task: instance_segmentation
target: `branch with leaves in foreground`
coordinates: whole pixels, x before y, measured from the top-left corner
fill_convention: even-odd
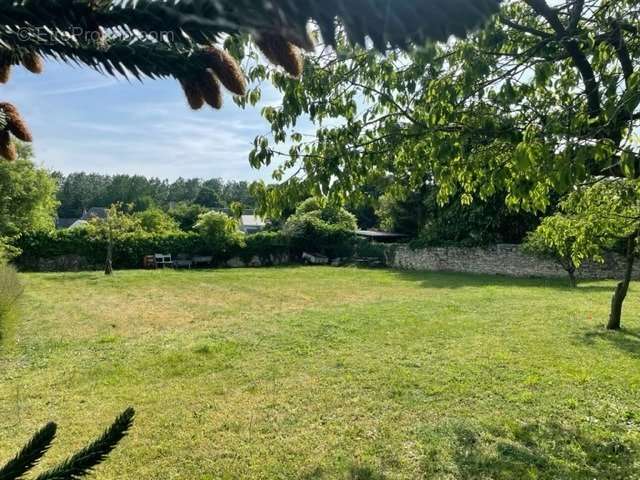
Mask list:
[[[132,425],[135,412],[133,408],[128,408],[116,418],[112,425],[97,439],[58,465],[40,474],[35,480],[74,480],[84,477],[92,471],[94,467],[103,462],[121,440],[125,437]],[[18,480],[23,478],[26,473],[33,469],[50,448],[56,435],[57,425],[52,422],[46,425],[34,435],[18,454],[0,469],[0,480]]]
[[[228,46],[232,46],[234,35],[250,35],[267,59],[295,77],[302,75],[302,50],[314,50],[315,42],[308,32],[308,21],[314,21],[325,43],[336,46],[336,19],[350,42],[364,45],[368,37],[379,51],[383,51],[390,47],[407,49],[412,44],[423,44],[428,40],[446,40],[450,35],[464,36],[498,10],[500,0],[307,0],[90,0],[6,0],[0,10],[0,84],[9,81],[13,67],[22,66],[34,74],[42,73],[45,57],[58,61],[88,66],[106,74],[142,79],[173,78],[180,83],[191,108],[200,109],[206,104],[218,110],[222,105],[222,85],[234,95],[244,95],[246,90],[245,76],[234,57],[217,45],[225,39]],[[0,156],[10,160],[15,158],[11,135],[18,137],[8,125],[5,117],[12,114],[0,106]]]

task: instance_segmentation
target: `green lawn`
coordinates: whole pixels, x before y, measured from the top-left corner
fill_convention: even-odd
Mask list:
[[[395,479],[640,479],[640,300],[632,290],[624,315],[628,329],[620,333],[603,332],[613,282],[592,282],[572,292],[562,282],[444,274],[412,274],[382,270],[319,268],[281,268],[253,270],[119,272],[110,279],[98,273],[21,275],[26,287],[19,324],[0,352],[0,458],[9,457],[34,430],[49,419],[59,422],[59,439],[47,458],[46,466],[93,437],[120,411],[131,404],[139,411],[133,432],[92,478],[105,479]]]

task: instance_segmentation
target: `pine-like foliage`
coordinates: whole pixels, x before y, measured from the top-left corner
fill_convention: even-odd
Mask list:
[[[24,474],[34,467],[51,446],[56,433],[57,427],[55,423],[50,422],[37,432],[15,457],[6,464],[0,471],[0,480],[14,480],[22,478]]]
[[[131,407],[118,416],[112,425],[96,440],[57,466],[39,475],[35,480],[75,480],[85,477],[96,466],[105,460],[108,455],[126,435],[133,423],[134,411]],[[0,480],[16,480],[23,479],[25,474],[31,470],[48,450],[53,442],[57,428],[55,423],[49,423],[38,432],[31,439],[16,456],[0,469]]]
[[[0,10],[0,84],[9,81],[12,67],[20,65],[36,74],[43,70],[43,57],[88,66],[110,75],[120,75],[139,79],[169,77],[180,81],[191,108],[200,109],[205,103],[215,108],[223,106],[219,82],[233,93],[241,95],[245,92],[244,75],[232,56],[213,47],[227,35],[250,34],[268,59],[296,77],[302,73],[301,51],[315,48],[308,31],[309,21],[315,21],[326,44],[335,45],[337,19],[352,42],[363,44],[368,37],[380,51],[390,47],[404,48],[413,43],[423,44],[428,39],[445,40],[451,35],[463,36],[497,10],[501,0],[3,0]],[[6,127],[0,127],[0,156],[9,156],[14,149]]]

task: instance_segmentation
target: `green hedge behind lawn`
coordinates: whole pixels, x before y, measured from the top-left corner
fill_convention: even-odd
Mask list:
[[[213,264],[220,264],[236,256],[248,261],[256,255],[264,260],[273,255],[290,254],[289,241],[278,233],[263,233],[247,236],[242,245],[210,245],[199,234],[192,232],[183,232],[160,234],[152,234],[141,232],[121,236],[114,239],[114,267],[120,269],[141,268],[144,255],[152,255],[156,253],[170,253],[175,256],[179,254],[213,256]],[[52,259],[57,257],[75,255],[83,257],[89,265],[102,265],[105,260],[107,246],[104,240],[93,238],[80,228],[49,233],[42,232],[23,235],[13,244],[23,252],[14,259],[14,264],[21,269],[28,270],[33,269],[39,259]]]

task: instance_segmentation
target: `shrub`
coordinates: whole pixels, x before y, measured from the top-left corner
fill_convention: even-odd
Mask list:
[[[248,261],[255,257],[259,258],[263,264],[269,264],[274,256],[279,257],[289,255],[291,251],[290,245],[288,239],[280,232],[261,232],[255,234],[246,236],[244,244],[235,249],[232,256],[239,256],[243,261]]]
[[[331,258],[344,257],[351,257],[354,252],[355,232],[357,224],[354,216],[341,207],[328,204],[325,198],[309,198],[300,204],[293,215],[287,221],[283,229],[283,233],[288,240],[294,252],[298,254],[305,252],[322,254]]]
[[[6,337],[12,325],[14,310],[16,302],[22,293],[22,287],[20,283],[15,269],[5,263],[0,263],[0,341]]]
[[[299,255],[303,252],[316,253],[322,254],[330,258],[347,257],[352,257],[354,250],[355,232],[330,224],[320,219],[312,213],[309,214],[297,215],[292,216],[285,225],[283,232],[285,236],[288,240],[294,253]]]
[[[152,208],[141,212],[138,212],[133,215],[140,223],[141,228],[148,233],[155,233],[159,234],[168,233],[175,233],[180,231],[179,225],[175,219],[165,212],[158,208]]]
[[[243,245],[244,237],[238,230],[238,224],[236,220],[223,213],[214,211],[210,211],[199,216],[197,222],[194,227],[195,231],[199,234],[203,241],[212,251],[225,253],[230,251]]]
[[[355,256],[362,258],[374,258],[386,264],[387,252],[394,248],[392,245],[386,246],[384,244],[372,242],[365,239],[356,239],[354,247],[355,251]]]

